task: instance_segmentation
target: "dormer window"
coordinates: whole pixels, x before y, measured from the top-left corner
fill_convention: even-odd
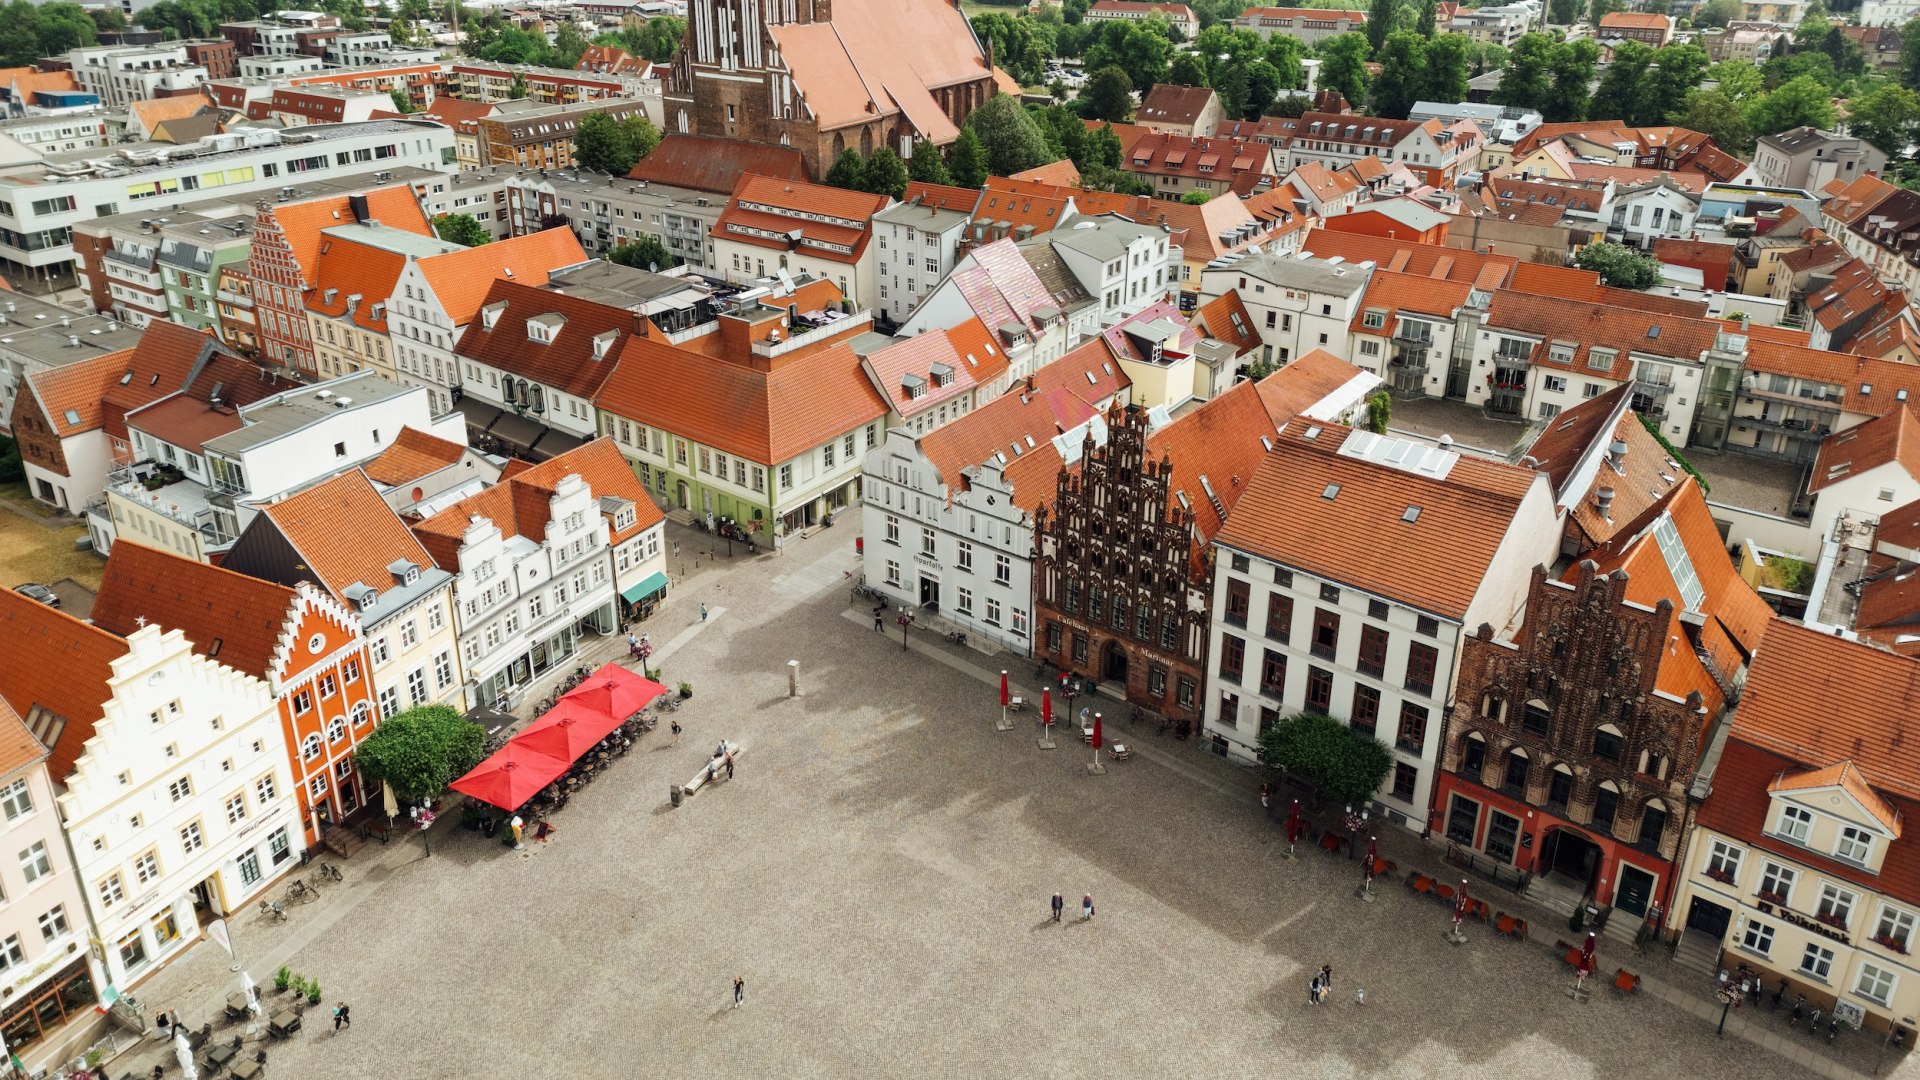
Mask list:
[[[1369,310],[1363,314],[1363,327],[1370,329],[1380,329],[1384,327],[1385,321],[1385,311]]]
[[[377,590],[369,589],[358,598],[357,603],[359,610],[365,612],[372,610],[376,605],[380,595]]]
[[[1836,857],[1842,860],[1861,865],[1867,865],[1871,856],[1873,837],[1871,833],[1853,826],[1843,826],[1840,830],[1839,839],[1835,852]]]
[[[1782,807],[1777,833],[1781,836],[1797,843],[1805,844],[1810,837],[1814,818],[1811,812],[1799,806],[1786,805]]]
[[[505,302],[499,302],[482,307],[480,313],[483,329],[490,331],[496,327],[499,318],[504,312],[507,306]]]
[[[409,567],[404,576],[403,583],[409,587],[418,583],[420,572],[417,567]]]
[[[610,330],[596,336],[593,340],[593,356],[595,360],[605,359],[619,338],[619,332],[615,330]]]

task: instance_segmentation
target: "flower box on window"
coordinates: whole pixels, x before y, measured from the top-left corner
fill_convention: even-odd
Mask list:
[[[1906,945],[1896,938],[1885,935],[1875,935],[1873,941],[1886,948],[1904,955],[1909,951]]]
[[[1708,877],[1714,880],[1730,885],[1734,883],[1735,879],[1735,875],[1730,871],[1723,869],[1708,869],[1705,872]]]
[[[1846,922],[1845,918],[1836,913],[1815,913],[1816,920],[1822,923],[1842,930],[1846,930]]]
[[[1762,890],[1756,894],[1760,901],[1778,906],[1785,906],[1785,897],[1779,894],[1769,892]]]

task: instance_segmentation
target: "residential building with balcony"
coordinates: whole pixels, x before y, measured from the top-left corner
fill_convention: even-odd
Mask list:
[[[1391,823],[1424,832],[1441,761],[1445,710],[1453,696],[1468,625],[1508,625],[1525,601],[1531,565],[1551,562],[1558,539],[1552,493],[1545,474],[1303,417],[1287,421],[1247,480],[1236,511],[1215,541],[1205,733],[1222,753],[1251,758],[1261,731],[1302,710],[1331,716],[1393,748],[1393,767],[1375,806]],[[1448,551],[1448,559],[1419,575],[1402,574],[1377,558],[1382,545]]]
[[[1421,121],[1383,119],[1324,112],[1307,112],[1292,124],[1292,142],[1287,146],[1285,170],[1310,161],[1335,169],[1367,157],[1404,165],[1422,183],[1445,190],[1453,188],[1462,172],[1472,169],[1478,161],[1482,139],[1480,128],[1467,119],[1446,123],[1437,119]]]
[[[876,296],[874,302],[876,313],[895,325],[905,321],[932,290],[952,272],[960,256],[978,193],[967,189],[910,184],[906,199],[874,215]]]
[[[91,925],[99,1000],[128,991],[198,941],[206,921],[240,912],[297,863],[297,817],[284,737],[268,685],[196,653],[184,634],[148,625],[125,638],[11,592],[0,598],[0,615],[10,646],[0,658],[0,694],[49,751],[48,766],[76,872],[85,884],[86,921]]]
[[[1250,254],[1220,261],[1204,270],[1199,291],[1204,302],[1237,290],[1262,344],[1262,361],[1279,366],[1316,349],[1328,349],[1338,355],[1347,349],[1351,325],[1360,315],[1360,309],[1373,268],[1364,263],[1350,264],[1343,258],[1319,259],[1303,254],[1282,257],[1271,254]]]
[[[670,254],[695,271],[712,268],[713,230],[727,204],[727,196],[651,182],[610,179],[598,174],[523,172],[506,179],[503,189],[504,199],[499,215],[509,236],[536,235],[556,230],[570,231],[587,256],[602,257],[618,247],[649,236],[658,239]]]
[[[1920,660],[1778,620],[1767,630],[1730,723],[1714,734],[1718,755],[1697,786],[1707,793],[1685,852],[1680,888],[1672,906],[1681,949],[1723,967],[1745,962],[1771,986],[1786,980],[1787,992],[1880,1039],[1897,1027],[1912,1034],[1911,1018],[1920,1011],[1920,984],[1910,964],[1920,915],[1920,865],[1902,837],[1904,818],[1920,809],[1920,790],[1904,735]]]
[[[211,77],[210,69],[189,59],[187,47],[180,42],[149,46],[107,45],[72,49],[65,58],[75,79],[85,91],[97,96],[102,103],[111,107],[124,107],[136,101],[193,91]]]
[[[1454,356],[1472,343],[1457,339],[1460,311],[1476,301],[1483,308],[1489,295],[1468,283],[1375,269],[1369,276],[1358,314],[1349,325],[1351,340],[1346,352],[1353,364],[1386,380],[1397,394],[1440,396],[1452,372]]]
[[[1448,841],[1530,878],[1526,895],[1564,916],[1589,903],[1612,913],[1608,934],[1630,941],[1643,921],[1657,930],[1676,890],[1674,869],[1698,795],[1690,792],[1709,734],[1737,693],[1773,613],[1734,570],[1699,486],[1688,478],[1672,488],[1605,546],[1591,551],[1561,577],[1535,566],[1520,624],[1498,631],[1485,622],[1464,643],[1433,806]],[[1631,497],[1615,508],[1613,488],[1600,488],[1580,506],[1625,515],[1644,502]]]
[[[407,426],[438,434],[461,435],[458,416],[434,418],[424,388],[398,386],[366,370],[319,384],[279,388],[269,396],[235,406],[226,404],[226,385],[208,385],[198,402],[183,396],[133,419],[128,426],[128,468],[107,485],[104,502],[88,506],[88,527],[97,551],[108,552],[118,532],[147,536],[151,544],[202,560],[229,547],[265,504],[377,456]],[[161,487],[149,490],[143,477],[162,479]],[[223,398],[220,407],[211,407],[213,397]],[[163,464],[178,470],[162,475]]]
[[[808,276],[835,283],[846,300],[857,310],[869,310],[877,296],[877,248],[872,244],[876,215],[892,204],[890,197],[749,175],[743,177],[713,229],[713,270],[734,285],[786,273],[791,277]]]
[[[305,312],[317,376],[325,380],[365,368],[390,381],[398,381],[387,322],[392,296],[399,278],[409,264],[469,249],[437,237],[385,226],[371,219],[323,228],[312,288],[305,295]]]
[[[1309,46],[1323,39],[1350,32],[1364,32],[1367,16],[1366,10],[1303,9],[1270,7],[1250,7],[1234,18],[1231,25],[1236,29],[1250,30],[1265,39],[1277,34],[1294,38]]]

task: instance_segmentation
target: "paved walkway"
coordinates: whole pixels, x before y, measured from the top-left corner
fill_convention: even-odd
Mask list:
[[[1648,994],[1571,1003],[1557,958],[1473,926],[1466,947],[1444,944],[1445,909],[1388,885],[1371,905],[1356,900],[1357,865],[1312,853],[1288,862],[1276,823],[1260,819],[1253,773],[1118,720],[1113,733],[1141,753],[1092,778],[1077,739],[1043,752],[1029,723],[996,732],[998,660],[915,631],[905,658],[897,630],[879,635],[847,617],[851,531],[837,529],[722,574],[692,573],[652,631],[669,679],[695,683],[679,747],[658,730],[559,814],[554,840],[516,852],[442,821],[427,859],[417,838],[369,848],[345,866],[348,880],[279,926],[238,918],[239,953],[263,984],[282,961],[323,982],[326,1002],[351,1001],[356,1025],[336,1038],[319,1023],[269,1050],[269,1075],[325,1077],[625,1077],[691,1072],[754,1076],[945,1075],[1577,1078],[1734,1076],[1797,1079],[1815,1075],[1742,1038],[1717,1039],[1699,1017]],[[202,943],[137,991],[150,1007],[177,1008],[192,1026],[212,1018],[236,981],[218,947]],[[737,774],[673,809],[665,788],[691,774],[720,738],[752,745]],[[1098,917],[1054,923],[1045,909],[1051,893],[1095,895]],[[1307,977],[1323,962],[1337,968],[1334,1003],[1306,1005]],[[1418,840],[1383,836],[1389,855],[1414,866]],[[113,1065],[115,1076],[160,1060],[156,1046]],[[787,659],[800,660],[800,698],[787,697]],[[746,978],[746,1008],[729,1008],[733,976]],[[1017,685],[1031,685],[1032,664],[1009,665]]]

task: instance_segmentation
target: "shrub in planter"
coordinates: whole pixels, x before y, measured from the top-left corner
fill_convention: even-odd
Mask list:
[[[288,989],[292,981],[291,969],[283,964],[276,972],[272,980],[276,991],[284,992]]]
[[[307,983],[307,998],[310,1005],[317,1005],[320,1003],[322,996],[321,986],[317,979]]]
[[[683,699],[690,698],[693,694],[693,688],[691,683],[686,681],[682,681],[678,683],[678,690],[679,696]]]

